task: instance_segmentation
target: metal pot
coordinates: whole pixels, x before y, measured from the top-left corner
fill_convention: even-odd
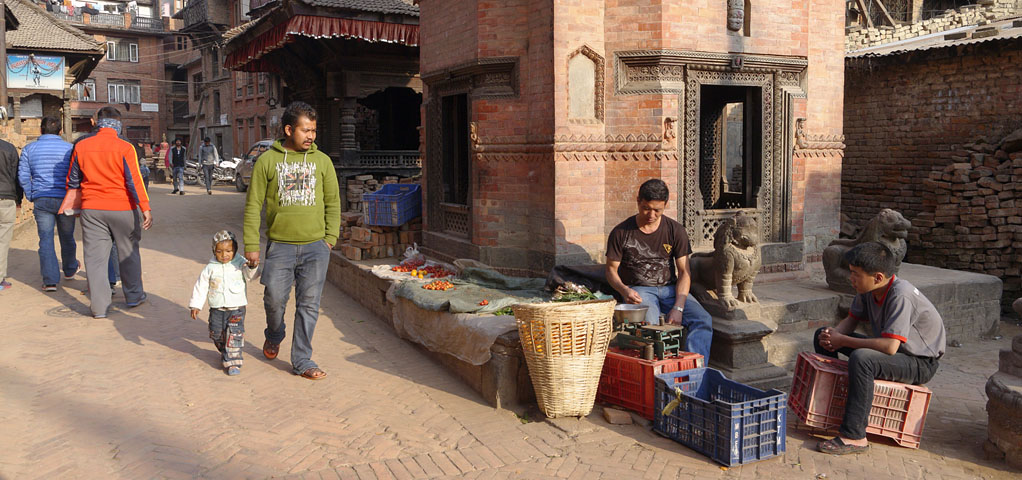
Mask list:
[[[645,305],[627,304],[619,304],[615,307],[613,319],[614,319],[614,323],[641,323],[645,321],[645,317],[649,307]]]

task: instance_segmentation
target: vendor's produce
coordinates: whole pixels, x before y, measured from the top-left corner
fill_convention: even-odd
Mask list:
[[[423,289],[431,290],[435,290],[446,291],[454,288],[454,286],[451,282],[443,280],[436,280],[422,286]]]
[[[456,273],[438,265],[432,265],[420,269],[421,271],[425,271],[428,276],[432,278],[441,278],[454,275]]]
[[[574,301],[594,300],[598,297],[587,288],[571,282],[567,282],[564,284],[557,287],[552,297],[553,301],[565,302]]]
[[[411,272],[417,269],[425,263],[423,260],[417,259],[412,259],[401,263],[391,268],[392,271],[399,272]]]
[[[489,301],[484,299],[480,302],[479,303],[480,306],[487,306],[489,303]]]

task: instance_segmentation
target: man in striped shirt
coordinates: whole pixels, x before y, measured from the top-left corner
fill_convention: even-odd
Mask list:
[[[105,318],[110,304],[111,291],[106,270],[112,244],[116,243],[120,274],[126,303],[130,307],[138,306],[146,300],[141,277],[141,265],[139,246],[142,230],[148,230],[152,224],[152,215],[148,197],[140,170],[135,146],[119,137],[121,129],[120,112],[112,107],[104,107],[97,112],[97,129],[76,142],[72,151],[67,181],[67,188],[81,188],[81,217],[84,257],[90,293],[91,310],[95,318]]]

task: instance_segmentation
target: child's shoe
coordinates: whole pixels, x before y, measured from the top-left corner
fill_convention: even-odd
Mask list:
[[[238,375],[242,372],[241,371],[239,366],[229,366],[226,371],[227,375],[232,376]]]

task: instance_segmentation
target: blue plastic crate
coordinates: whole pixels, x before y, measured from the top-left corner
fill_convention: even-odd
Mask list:
[[[418,184],[385,184],[379,191],[363,194],[364,210],[363,222],[368,225],[385,226],[399,226],[421,215],[421,191]]]
[[[659,433],[697,451],[726,466],[740,465],[776,456],[784,452],[786,447],[786,394],[778,390],[763,391],[728,379],[719,371],[707,367],[658,375],[656,382],[656,401],[654,429]],[[682,391],[679,405],[667,415],[662,414],[663,408],[677,397],[675,387]]]

